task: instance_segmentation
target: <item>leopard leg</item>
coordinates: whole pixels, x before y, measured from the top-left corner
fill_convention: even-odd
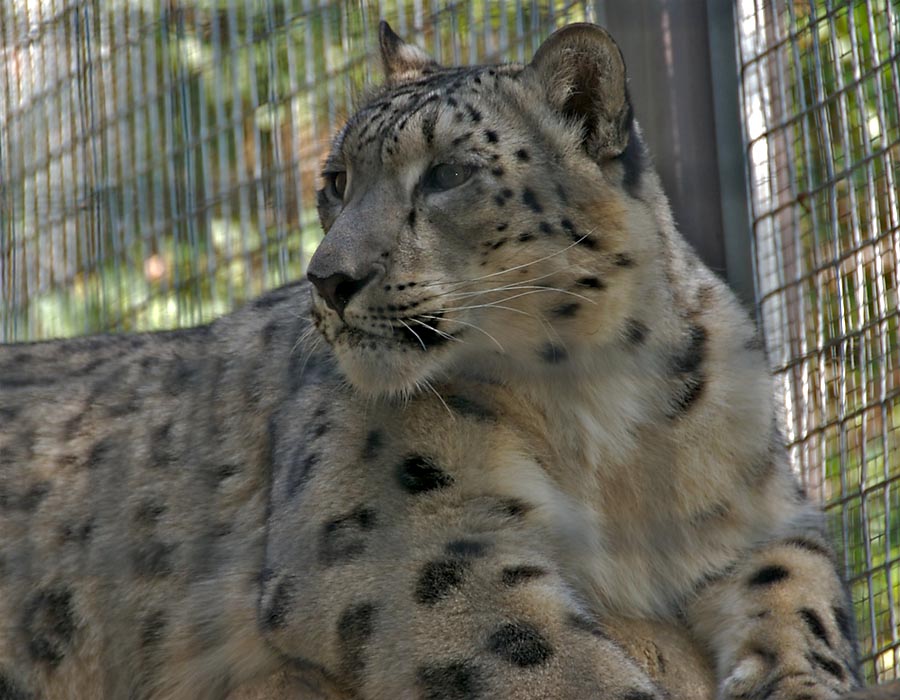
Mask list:
[[[832,554],[822,537],[808,532],[761,546],[725,574],[713,579],[705,585],[687,609],[689,623],[714,656],[719,686],[719,697],[725,700],[816,700],[839,697],[861,685],[852,611],[845,589],[837,573]]]

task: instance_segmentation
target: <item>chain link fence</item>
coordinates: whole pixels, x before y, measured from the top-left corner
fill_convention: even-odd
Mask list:
[[[446,63],[526,59],[556,26],[615,12],[615,2],[447,0],[338,2],[328,0],[0,0],[0,342],[113,331],[153,330],[207,321],[265,289],[299,276],[320,235],[312,194],[321,156],[332,133],[376,69],[376,25],[381,17]],[[900,334],[898,307],[900,116],[900,0],[735,0],[758,306],[785,411],[792,457],[809,493],[827,505],[851,584],[870,679],[900,678],[900,429]],[[648,0],[643,11],[665,23],[674,0]]]
[[[783,403],[792,458],[809,493],[827,505],[849,578],[870,679],[900,678],[900,643],[898,625],[900,594],[900,325],[898,321],[898,262],[900,258],[900,114],[900,4],[895,0],[738,0],[738,23],[745,132],[750,173],[750,190],[758,306]]]
[[[335,129],[379,62],[374,58],[380,17],[444,61],[525,60],[557,25],[593,19],[592,3],[571,1],[365,2],[246,0],[2,0],[0,10],[0,342],[105,331],[145,330],[207,321],[266,288],[302,275],[304,263],[320,238],[312,193],[321,155]]]

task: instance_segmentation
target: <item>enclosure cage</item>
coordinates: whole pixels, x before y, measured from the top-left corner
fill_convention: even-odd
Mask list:
[[[897,266],[900,255],[900,64],[900,0],[595,0],[589,3],[554,0],[364,0],[1,0],[0,5],[0,342],[176,327],[208,321],[264,290],[300,276],[320,237],[313,193],[322,151],[366,84],[379,79],[375,48],[379,18],[447,64],[527,60],[552,29],[572,21],[599,21],[618,39],[628,63],[635,106],[682,230],[712,267],[723,275],[759,317],[777,383],[791,458],[804,486],[828,511],[851,587],[869,679],[900,678],[900,341]]]

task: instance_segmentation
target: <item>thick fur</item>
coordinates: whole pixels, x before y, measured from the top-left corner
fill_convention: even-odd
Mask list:
[[[316,291],[304,283],[285,286],[207,327],[169,333],[0,347],[0,698],[220,698],[226,695],[385,698],[601,698],[621,700],[700,697],[793,700],[836,697],[860,685],[851,613],[819,516],[798,489],[781,446],[766,360],[752,323],[723,283],[701,264],[677,233],[631,116],[620,53],[605,31],[579,24],[552,37],[530,65],[444,69],[383,28],[382,44],[388,80],[338,134],[326,165],[319,210],[327,236],[309,267]],[[448,189],[433,172],[448,163],[463,174]],[[673,657],[692,677],[679,681],[663,668]]]

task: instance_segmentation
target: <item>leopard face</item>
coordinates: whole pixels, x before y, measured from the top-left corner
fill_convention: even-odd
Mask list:
[[[653,228],[648,209],[634,196],[641,179],[641,146],[625,91],[624,67],[617,48],[603,31],[592,26],[563,46],[548,40],[531,64],[443,68],[386,29],[381,40],[387,83],[349,121],[336,138],[323,169],[318,205],[326,237],[310,264],[309,275],[315,286],[313,315],[318,328],[332,346],[347,378],[361,390],[376,394],[406,394],[457,372],[505,378],[524,372],[558,372],[576,366],[586,348],[641,331],[626,324],[634,286],[632,271],[646,257],[645,244],[634,232]]]

